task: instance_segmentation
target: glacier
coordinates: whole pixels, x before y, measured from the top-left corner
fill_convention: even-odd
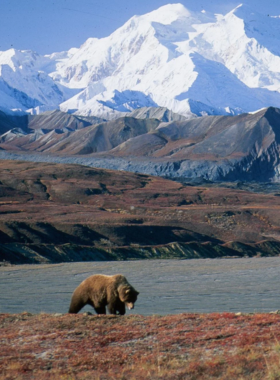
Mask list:
[[[246,112],[252,112],[269,106],[280,107],[280,49],[279,44],[280,18],[258,13],[244,4],[237,7],[225,15],[191,11],[179,4],[167,4],[148,14],[133,17],[109,36],[101,39],[89,38],[81,47],[42,56],[30,50],[19,50],[11,49],[0,53],[0,110],[7,112],[27,112],[33,114],[56,109],[81,116],[95,116],[109,120],[117,118],[143,107],[165,107],[187,118],[208,115],[235,115]]]

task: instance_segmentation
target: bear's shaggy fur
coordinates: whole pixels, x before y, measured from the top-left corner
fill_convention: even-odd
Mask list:
[[[97,274],[85,279],[75,290],[72,297],[69,309],[69,313],[77,313],[87,304],[91,305],[98,314],[106,314],[106,305],[110,314],[116,314],[125,315],[125,305],[129,309],[133,309],[139,293],[130,285],[125,277],[119,274],[111,276]]]

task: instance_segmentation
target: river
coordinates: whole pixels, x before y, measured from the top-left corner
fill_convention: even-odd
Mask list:
[[[33,313],[63,313],[67,312],[73,290],[88,276],[99,273],[106,274],[124,274],[128,280],[140,293],[134,310],[126,312],[130,314],[152,315],[157,314],[162,315],[189,312],[207,313],[212,312],[267,312],[280,309],[280,258],[255,258],[243,259],[212,259],[190,260],[145,260],[137,261],[107,262],[68,263],[48,265],[24,265],[8,267],[0,267],[0,313],[17,313],[25,311]],[[95,312],[89,305],[82,310]]]

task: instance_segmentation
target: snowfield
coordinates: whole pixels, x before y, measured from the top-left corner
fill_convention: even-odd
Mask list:
[[[280,50],[279,43],[280,19],[277,15],[271,16],[259,14],[245,5],[241,5],[225,15],[189,11],[181,4],[169,4],[147,14],[133,17],[108,37],[100,39],[90,38],[79,48],[73,48],[68,51],[41,56],[31,51],[19,51],[12,49],[0,53],[0,110],[39,113],[47,110],[58,109],[75,114],[113,119],[141,107],[165,107],[188,118],[209,114],[221,115],[251,112],[269,106],[280,107]]]

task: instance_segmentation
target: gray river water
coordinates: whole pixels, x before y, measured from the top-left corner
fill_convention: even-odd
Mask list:
[[[25,265],[9,267],[0,267],[0,313],[16,313],[27,311],[34,313],[46,312],[51,313],[65,313],[68,309],[72,293],[77,286],[88,276],[99,273],[106,274],[124,274],[128,280],[140,293],[135,309],[126,314],[161,315],[188,312],[199,312],[203,313],[228,311],[233,312],[267,312],[280,309],[280,258],[254,258],[250,259],[163,260],[152,260],[117,262],[100,262],[72,263],[48,265]],[[90,306],[86,306],[83,311],[95,312]]]

